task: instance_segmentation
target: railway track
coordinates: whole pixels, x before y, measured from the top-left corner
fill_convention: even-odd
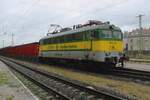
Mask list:
[[[82,72],[87,72],[99,74],[108,75],[115,76],[115,77],[117,76],[118,77],[132,79],[134,81],[142,83],[146,83],[150,84],[150,72],[146,71],[144,71],[133,69],[122,68],[118,67],[115,68],[113,67],[108,66],[110,65],[102,66],[97,63],[96,64],[92,63],[89,63],[85,64],[87,63],[82,64],[70,65],[68,63],[63,65],[58,64],[58,65],[56,63],[56,67],[57,65],[58,67],[61,66],[69,68],[69,67],[75,69],[76,71],[76,69]]]
[[[66,66],[65,64],[63,65],[59,65],[61,64],[55,65],[59,67],[61,66],[69,68],[69,67],[75,69],[77,71],[79,71],[83,73],[93,73],[100,74],[108,76],[109,75],[121,78],[127,78],[132,80],[143,84],[143,83],[150,84],[150,72],[146,71],[137,70],[133,69],[122,68],[118,67],[114,68],[115,67],[109,67],[109,65],[104,66],[100,66],[97,62],[96,64],[93,63],[89,64],[91,63],[87,64],[85,63],[80,65],[80,64],[77,65],[76,63],[75,67],[72,67],[75,65],[71,65],[69,66],[68,62]],[[78,66],[78,68],[74,68],[77,67]],[[83,68],[85,69],[82,69]]]
[[[111,67],[108,65],[101,67],[100,66],[100,65],[96,63],[97,64],[92,64],[94,63],[90,64],[90,63],[85,65],[83,64],[79,65],[81,68],[81,69],[79,67],[77,68],[72,67],[73,65],[66,67],[68,68],[70,67],[76,69],[74,70],[78,69],[76,70],[83,73],[85,72],[85,73],[89,72],[88,73],[96,74],[94,73],[98,74],[107,75],[107,76],[109,75],[113,76],[117,77],[116,76],[121,78],[125,78],[132,79],[134,81],[141,83],[148,84],[146,83],[150,84],[150,72],[146,71],[144,71],[133,69],[123,68],[117,67],[115,68]],[[85,68],[87,67],[89,69],[82,69],[83,68],[81,67]],[[60,66],[59,64],[58,66]],[[93,69],[90,69],[91,68]]]
[[[135,80],[138,80],[150,82],[150,72],[146,71],[134,70],[134,69],[120,68],[116,68],[112,69],[107,69],[108,73],[112,74],[112,75],[124,77],[129,78],[131,78]]]
[[[79,83],[81,82],[73,81],[62,77],[56,76],[58,75],[48,73],[48,72],[33,68],[30,67],[21,63],[16,62],[13,60],[8,59],[4,58],[1,57],[0,60],[4,62],[6,64],[11,68],[22,74],[31,80],[36,84],[41,87],[45,89],[45,91],[52,93],[50,92],[53,92],[55,96],[56,95],[59,100],[124,100],[128,99],[128,98],[116,95],[110,93],[105,91],[101,91],[94,88],[90,86]]]

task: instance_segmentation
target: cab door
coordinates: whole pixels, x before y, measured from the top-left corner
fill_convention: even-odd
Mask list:
[[[99,37],[98,30],[96,29],[94,30],[92,30],[88,31],[87,35],[88,33],[88,51],[85,51],[85,57],[89,59],[90,60],[94,59],[96,52],[94,49],[95,45],[96,45],[96,41],[97,41]],[[87,56],[89,57],[86,57]]]
[[[96,52],[98,47],[99,47],[98,41],[99,39],[99,30],[97,29],[93,30],[91,30],[91,50],[92,52]]]
[[[90,53],[92,49],[92,44],[91,35],[90,31],[85,31],[83,36],[84,48],[85,48],[83,52],[84,52],[84,59],[89,60],[90,56]]]

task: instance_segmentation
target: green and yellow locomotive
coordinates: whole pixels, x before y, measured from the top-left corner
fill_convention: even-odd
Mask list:
[[[87,61],[97,62],[101,63],[108,64],[116,66],[123,66],[123,35],[120,28],[117,27],[113,25],[110,25],[109,22],[103,23],[100,21],[89,20],[87,24],[79,25],[75,25],[71,28],[64,28],[59,31],[56,31],[54,32],[50,35],[45,37],[40,40],[39,55],[40,59],[46,58],[63,59],[68,60]]]

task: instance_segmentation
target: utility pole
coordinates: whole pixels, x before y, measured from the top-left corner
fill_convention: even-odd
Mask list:
[[[14,44],[14,37],[13,39],[14,35],[12,32],[12,42],[11,40],[12,44],[13,47]]]
[[[139,19],[139,54],[141,54],[143,49],[143,44],[142,31],[142,17],[145,15],[140,14],[137,16]]]

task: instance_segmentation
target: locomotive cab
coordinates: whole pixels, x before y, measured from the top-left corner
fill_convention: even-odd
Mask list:
[[[94,53],[94,56],[90,57],[94,60],[106,63],[107,64],[114,64],[116,66],[123,66],[123,58],[122,60],[123,56],[123,35],[120,29],[119,29],[114,26],[110,25],[108,28],[104,29],[99,29],[92,31],[91,36],[91,41],[92,53]]]

